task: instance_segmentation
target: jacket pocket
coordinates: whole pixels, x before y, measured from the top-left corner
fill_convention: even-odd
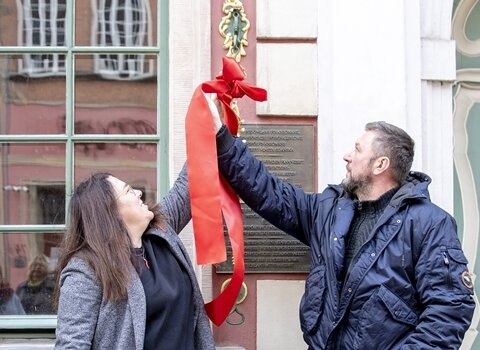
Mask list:
[[[448,248],[442,251],[442,255],[444,266],[447,286],[453,291],[462,294],[466,292],[471,292],[473,289],[473,283],[470,276],[468,272],[467,266],[468,262],[462,250],[454,248]]]
[[[300,306],[300,316],[301,328],[303,332],[307,332],[309,335],[316,333],[322,313],[324,303],[325,283],[325,265],[321,265],[315,267],[310,273],[306,281],[305,292],[302,298]]]
[[[404,337],[406,333],[415,327],[418,322],[418,317],[415,311],[402,299],[392,292],[386,287],[382,285],[370,298],[365,304],[362,310],[356,329],[355,344],[354,349],[362,350],[371,349],[388,349]],[[391,330],[395,330],[394,334]]]
[[[464,295],[473,294],[473,281],[467,267],[468,262],[461,248],[454,246],[441,246],[432,256],[430,260],[430,266],[427,275],[429,286],[429,290],[433,293],[449,293],[457,295]]]
[[[416,326],[418,322],[418,317],[414,311],[401,299],[393,293],[388,289],[382,285],[379,290],[378,294],[383,303],[390,313],[390,314],[396,321],[404,323],[412,326]]]

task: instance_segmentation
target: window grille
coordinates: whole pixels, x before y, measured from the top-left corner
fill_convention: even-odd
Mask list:
[[[151,12],[148,0],[92,0],[92,6],[95,6],[96,11],[92,11],[98,16],[93,22],[94,27],[92,31],[93,42],[93,46],[109,47],[110,46],[121,47],[152,46]],[[154,68],[154,60],[142,54],[97,54],[95,57],[95,72],[106,79],[128,80],[143,79],[153,76]]]
[[[112,159],[112,164],[125,174],[126,170],[141,166],[149,172],[149,182],[139,179],[139,184],[150,202],[158,201],[169,188],[168,154],[168,1],[145,0],[141,1],[73,0],[15,0],[16,11],[6,4],[11,2],[0,0],[1,33],[0,64],[2,68],[1,83],[4,88],[4,104],[0,112],[0,144],[3,172],[12,176],[2,176],[0,206],[0,279],[15,287],[25,280],[29,262],[40,253],[48,256],[51,270],[56,266],[60,242],[66,230],[66,212],[76,177],[75,171],[93,172],[99,162],[98,156],[109,159],[111,149],[135,155],[135,151],[142,152],[142,160],[132,156],[125,164]],[[155,89],[155,102],[148,100],[146,105],[113,105],[115,111],[124,108],[128,109],[128,118],[132,118],[130,111],[148,109],[149,117],[143,117],[133,123],[114,125],[111,130],[99,128],[91,132],[78,126],[83,121],[81,112],[87,108],[100,109],[111,106],[112,100],[109,95],[90,104],[90,97],[100,95],[104,86],[114,86],[113,82],[98,81],[105,79],[140,79],[149,76],[154,77],[139,87]],[[56,314],[0,314],[0,331],[7,337],[28,337],[51,338],[56,325]],[[94,74],[95,58],[108,53],[118,67],[104,68],[104,75]],[[133,59],[137,64],[122,77],[119,61]],[[139,84],[126,84],[122,81],[117,85],[136,92]],[[99,122],[102,112],[89,119],[96,126]],[[49,164],[53,166],[56,176],[44,170]],[[85,90],[85,86],[93,82],[98,89]],[[116,18],[108,24],[104,20],[114,13]],[[76,100],[75,92],[81,91],[85,93]],[[29,114],[30,118],[16,118],[23,113]],[[23,74],[27,79],[15,77],[13,73]],[[105,11],[100,16],[96,12],[97,7]],[[134,38],[126,38],[127,33],[135,33]],[[37,79],[54,75],[56,79]],[[108,31],[100,31],[101,22]],[[88,149],[94,152],[98,149],[98,154],[88,154]],[[114,22],[119,28],[107,27]],[[85,46],[88,41],[96,46]],[[87,152],[82,152],[82,146],[87,147]],[[130,20],[135,22],[127,29]],[[7,172],[15,167],[15,173]],[[151,111],[156,107],[156,115]],[[145,56],[149,61],[142,61]]]
[[[19,33],[20,45],[31,47],[53,47],[66,45],[65,29],[66,7],[66,0],[17,0],[17,4],[19,9]],[[65,75],[65,55],[52,53],[41,53],[37,54],[27,54],[23,55],[23,60],[19,60],[19,73],[32,77],[40,77],[56,75]]]

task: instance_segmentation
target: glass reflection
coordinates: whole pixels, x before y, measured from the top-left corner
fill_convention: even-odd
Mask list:
[[[157,0],[108,0],[102,1],[97,0],[93,1],[75,1],[75,29],[76,33],[75,44],[81,46],[149,46],[156,45],[157,41],[156,35],[157,19]]]
[[[143,193],[142,199],[148,203],[155,203],[157,191],[156,178],[156,144],[150,143],[77,143],[74,149],[75,155],[75,183],[76,185],[94,172],[107,172],[129,184],[136,189],[140,189]]]
[[[7,0],[1,1],[0,12],[0,23],[2,23],[2,29],[0,32],[0,44],[7,46],[65,46],[66,0],[51,0],[47,1],[43,0]],[[63,57],[58,63],[61,68],[64,61],[64,55],[37,55],[34,59],[36,63],[43,64],[43,59],[50,59]]]
[[[41,144],[31,143],[25,144],[7,143],[0,145],[0,156],[2,166],[0,194],[2,199],[0,203],[0,224],[63,224],[65,220],[65,144],[45,143]]]
[[[97,57],[82,55],[77,55],[75,63],[76,68],[75,91],[75,134],[156,134],[156,120],[157,116],[156,107],[157,88],[156,79],[132,80],[122,81],[103,79],[91,74],[98,61]],[[155,56],[149,55],[146,60],[156,62]]]
[[[0,134],[6,135],[17,134],[65,134],[65,76],[54,76],[32,79],[25,72],[25,57],[16,55],[0,55],[0,68],[1,72],[0,91]]]
[[[75,1],[75,45],[80,46],[157,46],[156,32],[157,24],[157,0],[94,0],[92,1]],[[7,46],[66,46],[67,0],[7,0],[1,2],[0,11],[0,22],[2,26],[0,33],[0,44]],[[64,61],[64,55],[56,55],[63,58],[59,62]]]
[[[60,244],[64,233],[1,233],[0,238],[0,315],[47,314],[55,314],[52,300],[55,282],[54,272],[56,267]]]

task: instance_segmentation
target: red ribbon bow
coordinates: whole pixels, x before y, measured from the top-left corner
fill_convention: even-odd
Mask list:
[[[203,83],[202,86],[202,90],[206,93],[217,93],[218,100],[222,101],[224,107],[225,123],[233,135],[237,135],[239,125],[237,116],[230,106],[233,99],[242,97],[245,95],[256,101],[265,101],[267,98],[267,91],[263,89],[250,84],[244,81],[245,73],[241,67],[233,58],[227,57],[223,57],[223,73],[216,77],[216,80]]]
[[[216,298],[205,306],[208,315],[215,325],[220,326],[228,316],[234,305],[243,282],[244,274],[244,249],[242,215],[238,198],[233,190],[219,174],[218,169],[214,124],[208,104],[202,91],[206,93],[216,93],[223,106],[225,123],[232,134],[237,135],[239,122],[237,116],[230,106],[233,99],[242,97],[246,95],[257,101],[266,101],[267,92],[244,81],[245,73],[233,58],[223,57],[223,74],[216,76],[216,80],[203,83],[195,90],[187,112],[186,121],[186,134],[188,174],[193,226],[198,264],[213,264],[222,262],[226,260],[226,250],[223,232],[222,212],[227,227],[232,249],[234,268],[231,281],[222,293]]]

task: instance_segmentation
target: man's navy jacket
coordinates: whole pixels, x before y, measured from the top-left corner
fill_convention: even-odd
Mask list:
[[[348,271],[344,271],[345,239],[354,214],[354,201],[348,197],[339,185],[328,186],[322,193],[308,193],[271,175],[263,164],[253,157],[241,140],[233,137],[223,127],[217,135],[219,170],[247,205],[275,226],[311,247],[311,267],[300,306],[300,318],[304,339],[311,349],[363,349],[367,350],[430,349],[458,349],[471,322],[475,306],[471,277],[467,270],[467,262],[457,235],[455,221],[451,216],[430,201],[427,187],[431,180],[425,174],[412,172],[407,180],[396,193],[372,231],[367,241],[354,258]]]

